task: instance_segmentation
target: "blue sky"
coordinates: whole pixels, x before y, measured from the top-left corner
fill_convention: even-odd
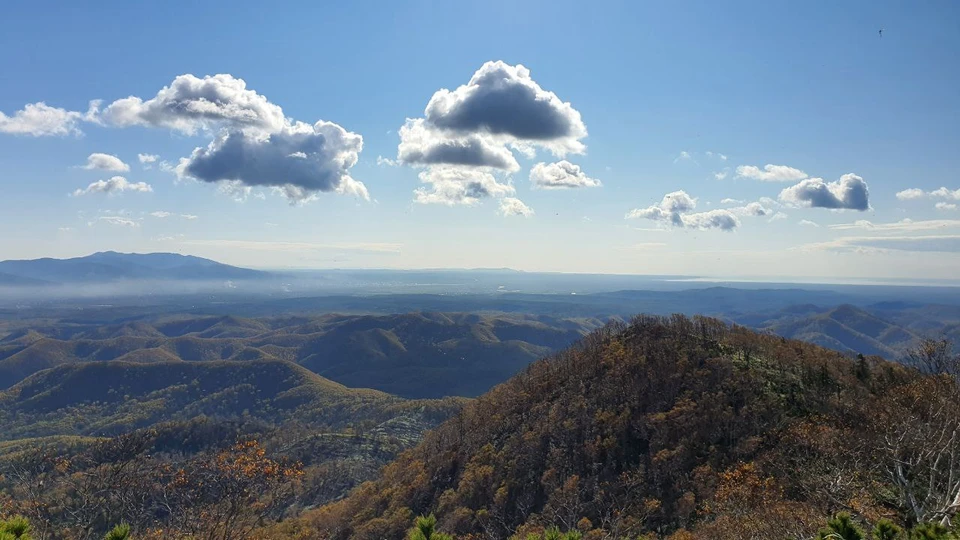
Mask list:
[[[4,5],[4,30],[0,35],[0,259],[77,256],[100,250],[182,252],[255,267],[508,267],[529,270],[779,278],[953,278],[960,263],[960,69],[960,6],[954,2],[492,2],[476,3],[409,2],[285,3],[236,2],[203,6],[174,2],[150,7],[106,1],[93,8],[64,3]],[[203,100],[157,102],[158,93],[189,74],[196,85],[219,73],[226,87],[245,80],[246,89],[208,115],[183,116]],[[462,145],[472,141],[516,164],[467,166],[430,155],[431,145]],[[399,130],[410,118],[425,130],[413,153],[398,156]],[[41,122],[23,109],[39,102],[57,110]],[[539,93],[537,99],[512,101],[502,88]],[[104,170],[114,162],[89,155],[114,155],[130,170]],[[503,116],[475,103],[503,105]],[[140,163],[138,154],[158,156],[153,163]],[[90,100],[103,100],[98,110],[87,112]]]

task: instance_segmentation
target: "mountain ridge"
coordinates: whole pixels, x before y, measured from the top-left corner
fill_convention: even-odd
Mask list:
[[[38,285],[84,283],[107,283],[126,280],[239,280],[261,279],[271,276],[268,272],[237,267],[196,256],[162,252],[140,253],[121,253],[113,251],[106,251],[73,258],[49,258],[8,260],[0,261],[0,283],[12,285]]]

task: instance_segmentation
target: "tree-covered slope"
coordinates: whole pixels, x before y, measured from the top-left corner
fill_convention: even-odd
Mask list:
[[[364,423],[377,424],[405,415],[420,426],[431,425],[427,417],[441,418],[455,407],[455,402],[409,401],[374,390],[352,389],[323,378],[293,363],[277,360],[254,360],[248,361],[174,362],[138,363],[112,361],[65,365],[39,372],[0,394],[0,422],[4,427],[0,439],[60,435],[111,436],[169,421],[184,421],[199,417],[227,419],[249,419],[270,425],[279,425],[292,420],[317,427],[340,429]]]
[[[929,446],[926,436],[907,437],[909,430],[938,425],[921,419],[935,411],[954,410],[955,384],[928,386],[936,380],[879,359],[852,360],[818,346],[725,326],[714,319],[674,317],[668,320],[642,317],[623,327],[608,327],[554,357],[539,362],[479,398],[427,436],[421,444],[384,469],[381,478],[358,488],[350,497],[286,525],[278,534],[298,533],[309,538],[401,538],[415,516],[435,513],[441,531],[467,537],[503,538],[552,525],[595,532],[597,538],[677,534],[676,538],[809,538],[837,510],[853,511],[858,521],[892,517],[904,523],[938,518],[933,504],[916,514],[909,504],[908,490],[925,488],[896,482],[888,473],[893,464],[908,459],[914,440]],[[918,464],[914,473],[942,496],[954,494],[938,472],[959,465],[953,457],[941,462]],[[894,448],[882,442],[899,433],[902,444]],[[956,456],[955,444],[945,455]]]

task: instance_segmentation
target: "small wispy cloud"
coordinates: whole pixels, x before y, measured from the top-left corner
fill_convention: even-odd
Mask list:
[[[378,166],[395,167],[400,164],[395,160],[383,157],[378,155],[376,162]]]
[[[767,164],[762,169],[756,166],[750,165],[741,165],[736,168],[737,176],[761,181],[772,182],[787,182],[801,180],[807,178],[807,174],[802,170],[784,165]]]
[[[694,163],[694,164],[698,164],[694,158],[692,153],[688,151],[684,150],[685,151],[681,151],[673,161],[674,164],[684,161],[690,161]]]
[[[632,251],[647,251],[654,250],[659,248],[666,247],[668,244],[664,242],[644,242],[640,243],[635,243],[630,245],[618,247],[619,250]]]
[[[960,220],[927,220],[915,221],[908,218],[897,222],[887,223],[876,223],[866,220],[860,220],[850,223],[837,224],[829,225],[829,228],[835,230],[864,230],[897,232],[916,231],[928,231],[949,228],[960,227]]]
[[[865,253],[898,252],[931,252],[954,253],[960,252],[960,235],[932,235],[926,236],[856,237],[841,237],[830,241],[806,244],[791,249],[801,251],[827,251]]]
[[[400,253],[404,245],[399,243],[373,242],[314,243],[308,242],[285,242],[245,240],[189,240],[182,243],[188,245],[219,247],[257,251],[273,251],[288,252],[311,251],[326,251],[330,250],[383,253]]]
[[[99,216],[94,220],[88,222],[88,226],[93,226],[99,223],[116,226],[135,228],[140,227],[140,223],[132,219],[119,216]]]
[[[179,214],[171,212],[165,211],[154,211],[149,214],[150,216],[161,219],[164,219],[172,217],[177,217],[183,219],[190,220],[194,220],[198,219],[198,215],[188,214]]]

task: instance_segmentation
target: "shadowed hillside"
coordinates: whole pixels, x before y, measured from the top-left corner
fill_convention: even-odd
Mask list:
[[[9,387],[33,373],[59,365],[116,360],[131,362],[287,360],[301,365],[322,376],[353,387],[369,387],[411,398],[431,398],[452,395],[475,396],[513,375],[534,360],[566,346],[601,324],[598,320],[465,314],[413,313],[404,315],[285,317],[266,319],[248,319],[229,316],[178,316],[100,326],[62,323],[15,332],[0,340],[0,388]]]
[[[279,360],[251,361],[172,362],[144,364],[124,362],[96,362],[61,366],[35,374],[0,394],[0,422],[5,427],[0,437],[6,439],[58,435],[112,436],[164,422],[189,420],[198,417],[226,419],[252,419],[268,425],[280,425],[291,420],[326,429],[338,429],[362,423],[378,424],[405,415],[421,430],[456,407],[456,402],[409,401],[373,390],[351,389],[318,376],[295,364]]]
[[[893,359],[898,358],[904,349],[919,339],[918,335],[855,306],[843,305],[836,308],[790,320],[775,322],[765,328],[778,335],[810,342],[833,349],[847,352],[881,356]]]

